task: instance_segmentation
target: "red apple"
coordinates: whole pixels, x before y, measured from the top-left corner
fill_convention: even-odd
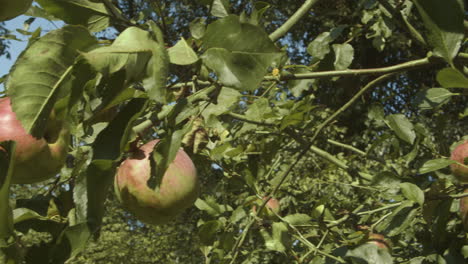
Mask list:
[[[265,204],[266,210],[265,208],[257,215],[264,218],[272,219],[276,218],[276,214],[279,214],[280,212],[280,204],[279,200],[275,199],[276,198],[272,198]],[[257,210],[257,206],[260,206],[262,202],[259,200],[257,203],[257,205],[254,205],[253,208],[252,207],[254,214]],[[267,199],[267,197],[265,197],[264,196],[263,201]]]
[[[65,161],[67,151],[69,135],[68,130],[64,129],[57,131],[47,129],[43,138],[35,138],[26,132],[12,110],[10,103],[10,98],[0,98],[0,141],[12,140],[17,142],[15,156],[16,160],[15,167],[12,178],[12,183],[23,184],[35,183],[45,180],[54,176],[59,172]],[[54,123],[54,128],[57,121],[51,120],[50,124]]]
[[[454,150],[452,151],[450,159],[466,165],[468,166],[468,141],[464,141],[464,142],[456,146]],[[451,164],[450,166],[453,174],[461,183],[468,183],[468,168],[462,166],[458,164]]]
[[[192,205],[198,197],[199,191],[199,182],[195,166],[189,156],[180,148],[174,160],[169,166],[162,178],[160,185],[153,189],[148,186],[147,182],[151,175],[151,167],[149,158],[156,144],[160,140],[154,140],[142,146],[121,164],[117,171],[115,179],[115,190],[118,198],[126,209],[143,222],[156,225],[167,223],[184,210]]]

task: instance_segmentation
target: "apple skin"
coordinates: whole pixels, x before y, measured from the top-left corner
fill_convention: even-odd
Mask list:
[[[465,159],[468,158],[468,140],[460,144],[455,147],[451,154],[451,155],[450,159],[456,161],[460,163],[465,164]],[[450,166],[453,174],[462,184],[467,184],[468,182],[468,168],[462,167],[461,165],[457,164],[451,164]]]
[[[151,167],[149,158],[156,144],[160,140],[153,140],[140,147],[138,151],[132,153],[130,157],[123,161],[117,170],[114,184],[117,197],[125,208],[136,216],[141,221],[149,224],[158,225],[167,223],[187,208],[193,205],[199,194],[199,181],[195,166],[189,156],[180,148],[174,160],[169,166],[164,175],[159,186],[154,191],[146,184],[151,174]]]
[[[49,131],[46,129],[45,137],[38,139],[27,133],[12,110],[10,103],[10,97],[0,98],[0,141],[5,141],[9,140],[16,141],[15,162],[15,166],[12,178],[12,183],[17,184],[29,184],[43,181],[56,175],[64,164],[67,153],[69,134],[67,129],[62,129],[58,131]]]
[[[0,21],[4,21],[12,19],[24,13],[28,10],[32,3],[32,0],[0,0]]]
[[[275,199],[276,198],[272,198],[265,204],[266,209],[264,209],[259,213],[258,214],[259,217],[266,218],[272,220],[274,220],[276,218],[276,214],[279,214],[280,212],[280,204],[279,200]],[[258,205],[254,205],[252,209],[255,214],[257,210],[257,206],[260,206],[261,204],[259,201]],[[263,200],[266,200],[267,198],[268,197],[264,197]]]

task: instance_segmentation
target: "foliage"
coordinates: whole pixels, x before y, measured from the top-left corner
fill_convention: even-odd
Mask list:
[[[0,159],[0,209],[0,262],[13,263],[370,263],[464,263],[468,257],[467,231],[463,225],[459,201],[466,196],[463,186],[450,171],[450,152],[457,143],[468,138],[466,15],[464,1],[374,0],[241,1],[213,0],[184,1],[36,0],[40,7],[34,7],[27,13],[38,17],[63,20],[67,25],[42,35],[31,33],[28,47],[17,60],[7,77],[6,92],[13,102],[13,109],[25,128],[36,137],[42,137],[52,111],[69,126],[72,135],[67,162],[55,178],[37,185],[9,185],[14,168],[14,143],[3,143]],[[162,139],[152,156],[154,180],[161,176],[181,146],[189,153],[201,177],[201,194],[195,205],[176,217],[172,223],[161,226],[146,225],[122,209],[114,197],[112,185],[116,167],[138,146],[155,138]],[[280,200],[280,209],[267,217],[260,214],[270,198]],[[388,247],[379,247],[371,237],[381,237]]]

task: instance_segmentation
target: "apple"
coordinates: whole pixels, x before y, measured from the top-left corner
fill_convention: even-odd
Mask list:
[[[159,140],[153,140],[140,147],[121,163],[117,170],[114,183],[116,195],[124,207],[141,221],[149,224],[158,225],[167,223],[187,208],[193,205],[199,194],[199,181],[195,166],[189,156],[180,148],[174,160],[171,164],[170,164],[162,178],[160,184],[154,189],[150,188],[147,183],[151,176],[151,164],[149,158]]]
[[[26,12],[30,7],[32,3],[32,0],[0,0],[0,21],[4,21],[12,19]]]
[[[466,165],[468,166],[468,140],[460,144],[455,147],[451,154],[451,155],[450,159]],[[451,164],[450,166],[453,174],[461,183],[468,183],[468,167],[464,167],[458,164]]]
[[[9,140],[16,141],[15,162],[15,166],[12,178],[12,183],[21,184],[28,184],[43,181],[54,176],[59,172],[65,161],[68,146],[69,134],[67,129],[56,130],[59,122],[55,120],[55,114],[53,113],[47,126],[44,137],[38,139],[27,133],[12,110],[10,103],[10,97],[0,98],[0,141],[7,141]],[[54,124],[52,127],[48,124]]]
[[[272,199],[269,199],[265,206],[265,207],[262,211],[258,213],[258,216],[272,220],[276,218],[276,214],[280,213],[280,201],[274,198],[270,198]],[[257,210],[257,206],[258,206],[262,205],[259,199],[256,206],[255,204],[252,209],[255,214]],[[263,197],[263,201],[267,199],[267,197]]]

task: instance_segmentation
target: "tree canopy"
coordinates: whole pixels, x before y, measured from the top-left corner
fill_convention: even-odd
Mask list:
[[[468,256],[468,190],[466,177],[452,172],[451,166],[467,169],[467,157],[450,157],[454,148],[468,139],[468,50],[466,34],[468,26],[465,2],[460,0],[316,0],[294,1],[199,0],[195,1],[143,0],[36,0],[24,15],[63,22],[63,26],[48,32],[20,30],[16,32],[29,37],[28,44],[4,80],[4,97],[10,98],[12,110],[26,132],[47,146],[39,152],[58,153],[57,146],[66,147],[67,155],[60,158],[61,169],[47,180],[23,185],[18,178],[19,171],[26,170],[33,177],[44,173],[26,161],[21,137],[7,138],[0,133],[0,223],[0,263],[246,263],[409,263],[465,263]],[[122,163],[141,154],[138,147],[154,139],[160,140],[148,158],[151,176],[146,185],[156,192],[163,189],[162,184],[181,147],[188,154],[196,167],[200,184],[198,199],[168,224],[152,225],[136,217],[122,200],[116,174]],[[31,162],[50,164],[57,161],[41,156]],[[15,10],[5,9],[0,20],[10,19]],[[3,31],[0,24],[0,34],[11,39],[13,30]],[[0,41],[0,60],[5,59],[5,51]]]

